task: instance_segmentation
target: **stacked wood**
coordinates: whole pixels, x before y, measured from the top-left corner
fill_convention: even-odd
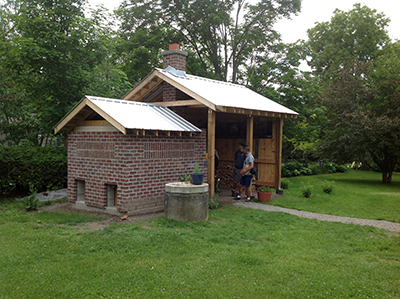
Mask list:
[[[219,178],[219,188],[222,189],[231,189],[233,180],[232,178],[233,170],[233,165],[219,165],[219,167],[217,171],[216,172],[216,182],[217,182]]]

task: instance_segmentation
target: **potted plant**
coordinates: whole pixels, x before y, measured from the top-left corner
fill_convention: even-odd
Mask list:
[[[203,183],[204,173],[202,173],[198,163],[195,163],[194,172],[191,174],[192,182],[195,185],[201,185]]]
[[[271,199],[272,195],[272,191],[270,187],[264,186],[262,186],[257,189],[258,200],[264,202],[269,202]]]

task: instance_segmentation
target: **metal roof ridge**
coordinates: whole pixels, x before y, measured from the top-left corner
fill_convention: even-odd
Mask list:
[[[137,102],[133,101],[125,100],[110,98],[94,96],[85,95],[85,97],[92,101],[105,101],[117,103],[132,105],[143,106],[158,106],[165,107],[165,106],[157,104],[142,102]]]
[[[229,85],[233,87],[235,87],[248,89],[250,89],[245,86],[241,85],[237,83],[233,83],[219,80],[207,78],[189,74],[187,74],[187,72],[185,77],[173,76],[175,77],[185,79],[193,79],[207,81],[218,84]],[[166,70],[166,69],[155,68],[155,69],[164,73],[168,73],[172,75],[174,75],[167,71]]]

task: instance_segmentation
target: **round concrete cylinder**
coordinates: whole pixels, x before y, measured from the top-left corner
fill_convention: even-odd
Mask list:
[[[208,184],[203,183],[202,185],[195,185],[185,182],[173,182],[165,185],[165,215],[167,219],[172,219],[178,221],[195,222],[199,222],[208,220]]]

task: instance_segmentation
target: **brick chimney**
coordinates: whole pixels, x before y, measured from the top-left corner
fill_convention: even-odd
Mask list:
[[[167,51],[162,51],[163,61],[163,69],[164,69],[169,66],[173,67],[178,70],[185,71],[186,71],[186,58],[188,54],[186,51],[184,51],[180,50],[179,44],[174,43],[169,45],[169,50]]]

